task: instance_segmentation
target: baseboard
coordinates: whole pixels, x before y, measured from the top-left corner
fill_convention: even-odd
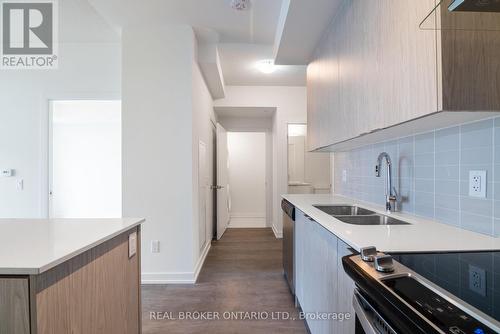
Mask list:
[[[184,284],[194,284],[195,282],[194,276],[194,272],[168,272],[148,273],[146,272],[141,274],[141,283],[144,285],[149,285]]]
[[[266,224],[266,218],[264,215],[254,214],[231,214],[229,225],[228,228],[263,228],[267,227]]]
[[[283,236],[282,232],[278,231],[275,225],[273,223],[272,228],[273,232],[276,238],[279,239],[283,238]]]
[[[141,273],[141,283],[144,285],[157,285],[180,284],[195,284],[202,267],[205,261],[209,251],[211,247],[211,242],[208,242],[203,250],[195,268],[195,272],[173,272],[145,273]]]
[[[198,278],[199,274],[208,254],[211,247],[211,241],[209,240],[203,250],[199,258],[195,268],[194,277],[194,282],[196,282]]]

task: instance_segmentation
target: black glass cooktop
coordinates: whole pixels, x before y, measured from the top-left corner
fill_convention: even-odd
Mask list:
[[[408,303],[436,326],[446,333],[459,334],[496,334],[496,332],[481,322],[473,316],[465,312],[429,289],[418,281],[411,277],[396,277],[384,281],[385,284]]]
[[[392,254],[394,259],[467,303],[500,322],[500,252],[451,253],[413,254]]]

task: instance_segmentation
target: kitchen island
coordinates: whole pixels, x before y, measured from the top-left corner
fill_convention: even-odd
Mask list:
[[[60,334],[71,333],[94,334],[136,334],[141,332],[140,283],[140,226],[145,220],[125,218],[121,219],[0,219],[0,333],[19,334]]]

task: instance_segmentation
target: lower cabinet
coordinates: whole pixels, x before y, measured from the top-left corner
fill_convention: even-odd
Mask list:
[[[30,334],[30,316],[29,293],[29,282],[27,277],[0,277],[0,334]]]
[[[322,333],[335,334],[354,334],[354,311],[352,307],[352,299],[354,284],[343,270],[341,258],[352,253],[347,245],[333,234],[300,211],[296,209],[295,240],[295,258],[296,296],[304,314],[308,326],[312,334]],[[338,319],[348,313],[349,319]]]

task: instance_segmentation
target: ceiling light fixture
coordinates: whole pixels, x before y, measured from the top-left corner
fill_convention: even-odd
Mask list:
[[[250,0],[231,0],[231,8],[232,8],[239,11],[243,11],[248,9],[250,5]]]
[[[274,62],[272,59],[268,59],[266,60],[262,60],[258,62],[257,61],[256,67],[259,71],[266,74],[270,74],[274,72],[276,69],[276,65],[275,67]]]

